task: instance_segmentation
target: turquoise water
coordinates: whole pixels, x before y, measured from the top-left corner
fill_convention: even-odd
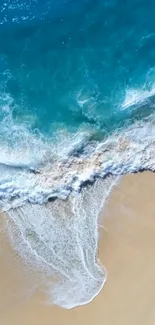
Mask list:
[[[67,128],[75,131],[84,123],[92,124],[109,132],[131,119],[130,111],[122,112],[120,108],[125,97],[127,89],[150,89],[154,83],[154,51],[155,39],[154,20],[155,6],[154,1],[145,2],[141,1],[83,1],[34,1],[16,1],[1,1],[0,56],[1,91],[10,95],[13,101],[13,118],[21,123],[30,115],[30,122],[33,118],[33,129],[37,128],[47,136],[61,123]],[[143,112],[136,112],[132,119],[142,118]],[[89,99],[85,104],[79,105],[84,99]],[[146,113],[149,114],[149,108]]]
[[[70,308],[90,302],[101,290],[106,279],[106,270],[97,264],[98,226],[98,217],[102,207],[113,186],[122,174],[147,169],[154,170],[155,111],[155,1],[91,0],[25,0],[0,1],[0,207],[6,214],[8,232],[13,245],[29,266],[39,269],[48,281],[49,301],[65,308]],[[62,279],[54,288],[49,279],[54,277]],[[85,187],[91,183],[93,187]]]

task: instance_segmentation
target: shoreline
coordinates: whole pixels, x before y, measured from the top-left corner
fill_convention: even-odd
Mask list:
[[[155,234],[155,202],[154,198],[155,188],[155,174],[148,172],[124,176],[111,192],[107,200],[102,214],[100,218],[101,227],[99,229],[99,258],[102,263],[107,269],[107,280],[100,294],[89,304],[69,310],[65,310],[59,307],[53,306],[48,306],[41,303],[42,299],[39,294],[12,308],[9,313],[1,313],[0,320],[3,325],[21,325],[19,324],[28,325],[51,325],[53,320],[57,325],[61,325],[64,321],[69,325],[89,325],[102,324],[111,325],[115,324],[126,325],[154,325],[155,313],[154,301],[155,297],[155,269],[154,256]],[[0,271],[1,282],[3,283],[4,275],[11,282],[9,274],[10,266],[8,272]],[[16,286],[18,290],[20,285],[17,280]]]

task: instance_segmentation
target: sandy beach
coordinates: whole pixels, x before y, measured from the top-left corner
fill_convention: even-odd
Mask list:
[[[23,274],[20,259],[15,257],[7,239],[3,233],[3,217],[1,214],[0,234],[1,238],[0,257],[0,324],[5,325],[60,325],[64,324],[71,325],[112,325],[116,324],[123,325],[154,325],[155,321],[155,230],[155,174],[148,172],[123,177],[119,184],[113,190],[107,201],[106,205],[102,214],[102,224],[105,228],[100,228],[99,255],[100,259],[105,266],[108,272],[108,276],[107,281],[101,293],[88,305],[70,310],[65,310],[61,308],[53,306],[48,306],[42,303],[43,298],[36,294],[29,298],[29,294],[31,290],[30,283],[34,281],[28,280],[28,275]],[[27,289],[27,299],[23,298],[23,294]]]

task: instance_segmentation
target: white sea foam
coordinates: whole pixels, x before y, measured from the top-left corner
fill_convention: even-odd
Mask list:
[[[143,104],[148,104],[149,106],[152,102],[151,103],[152,98],[155,94],[155,85],[153,85],[150,90],[142,89],[128,89],[126,92],[126,94],[124,102],[123,102],[121,107],[122,109],[126,109],[136,107],[136,108],[145,105]]]
[[[28,269],[33,267],[35,272],[38,270],[42,275],[42,283],[44,283],[46,293],[48,298],[47,302],[56,304],[64,308],[71,308],[88,303],[100,292],[106,280],[106,270],[102,267],[97,258],[98,242],[98,217],[105,200],[116,181],[115,177],[110,177],[104,181],[99,180],[92,186],[87,189],[83,189],[79,195],[71,196],[66,202],[58,200],[45,206],[33,205],[27,204],[23,207],[8,211],[6,219],[8,232],[15,249],[24,259]]]

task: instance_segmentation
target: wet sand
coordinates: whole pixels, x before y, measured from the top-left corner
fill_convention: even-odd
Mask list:
[[[64,324],[71,325],[104,325],[112,325],[116,324],[123,325],[155,325],[155,174],[147,172],[142,174],[131,175],[125,176],[112,192],[103,211],[102,220],[104,227],[100,229],[99,255],[102,262],[106,267],[108,272],[107,282],[99,296],[95,298],[93,302],[88,305],[70,310],[66,310],[53,306],[46,306],[38,301],[42,300],[39,295],[26,300],[22,300],[22,291],[26,286],[26,279],[24,276],[24,285],[22,281],[22,270],[19,270],[20,260],[16,267],[16,271],[14,268],[13,258],[9,259],[11,250],[6,238],[0,244],[2,253],[0,259],[0,324],[5,325],[60,325]],[[15,297],[17,292],[21,293],[21,300],[16,301]]]

